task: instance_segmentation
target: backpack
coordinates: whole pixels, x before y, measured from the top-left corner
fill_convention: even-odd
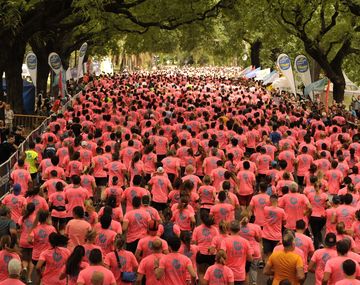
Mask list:
[[[171,238],[175,238],[176,236],[173,230],[174,224],[173,222],[169,221],[170,222],[166,222],[163,224],[164,230],[163,235],[162,233],[161,238],[167,241],[171,239]]]

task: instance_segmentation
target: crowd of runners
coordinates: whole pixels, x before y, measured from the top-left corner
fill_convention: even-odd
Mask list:
[[[313,105],[298,101],[284,93],[275,95],[255,83],[215,76],[206,71],[190,74],[178,70],[174,73],[128,74],[96,77],[65,111],[53,115],[47,130],[22,153],[10,175],[12,190],[1,202],[0,213],[0,285],[40,283],[44,285],[134,284],[169,285],[202,284],[217,285],[262,284],[258,280],[259,269],[268,277],[268,284],[292,285],[305,284],[308,272],[315,272],[315,285],[356,285],[360,276],[360,213],[359,206],[360,172],[360,138],[357,126],[348,123],[342,109],[332,109],[327,113]]]

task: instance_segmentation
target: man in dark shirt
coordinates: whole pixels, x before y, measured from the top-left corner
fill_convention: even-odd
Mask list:
[[[71,125],[71,129],[76,137],[80,135],[82,127],[80,123],[80,119],[77,117],[75,117],[73,121],[73,124]]]
[[[4,142],[0,144],[0,163],[2,163],[9,159],[12,154],[17,150],[17,146],[15,144],[15,138],[13,134],[9,134],[7,138]]]
[[[17,233],[16,228],[16,223],[12,220],[10,218],[10,211],[6,206],[2,205],[1,207],[0,205],[0,238],[5,235],[10,235],[12,239],[13,243],[15,241],[16,243],[16,237]]]

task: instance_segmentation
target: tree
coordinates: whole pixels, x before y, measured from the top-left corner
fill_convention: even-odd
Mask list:
[[[320,65],[326,75],[334,85],[333,90],[333,97],[338,102],[344,101],[345,81],[343,74],[343,67],[344,61],[348,56],[359,52],[355,44],[359,37],[358,33],[360,26],[359,18],[351,12],[347,5],[339,0],[317,0],[311,1],[281,0],[272,0],[270,4],[274,17],[278,22],[288,33],[297,37],[302,43],[306,52]]]
[[[157,27],[168,30],[175,29],[182,25],[202,20],[209,17],[215,17],[222,8],[231,6],[234,0],[220,0],[214,1],[208,0],[193,2],[189,0],[185,1],[178,0],[174,1],[142,0],[127,1],[107,0],[28,0],[10,1],[4,0],[0,5],[2,18],[1,19],[0,36],[6,40],[0,42],[0,47],[2,51],[0,55],[0,72],[5,71],[7,79],[7,92],[9,101],[17,112],[21,112],[23,108],[22,95],[22,89],[21,68],[27,43],[31,40],[32,44],[35,45],[34,35],[43,32],[47,32],[51,35],[60,36],[70,29],[74,29],[73,23],[68,23],[69,18],[80,26],[88,21],[100,19],[105,19],[109,25],[116,23],[116,32],[143,32],[150,27]],[[37,52],[48,51],[49,43],[44,42],[38,46]],[[65,48],[67,54],[78,47],[76,43],[70,41],[70,45]],[[112,37],[115,33],[103,33]],[[115,22],[108,21],[111,15]],[[111,40],[111,38],[104,39],[102,42]],[[44,64],[45,60],[41,60],[40,64]],[[78,15],[74,20],[73,15]],[[180,15],[178,11],[184,11]]]

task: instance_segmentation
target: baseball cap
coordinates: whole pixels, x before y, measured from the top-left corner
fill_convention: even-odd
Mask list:
[[[19,195],[21,192],[21,185],[19,184],[14,184],[13,187],[13,192],[15,195]]]
[[[87,146],[87,142],[86,141],[82,141],[81,144],[82,147],[86,147]]]
[[[325,238],[324,242],[326,246],[331,247],[335,246],[336,244],[336,235],[333,233],[328,233],[325,237]]]
[[[164,173],[164,171],[163,167],[158,167],[157,170],[158,173]]]

